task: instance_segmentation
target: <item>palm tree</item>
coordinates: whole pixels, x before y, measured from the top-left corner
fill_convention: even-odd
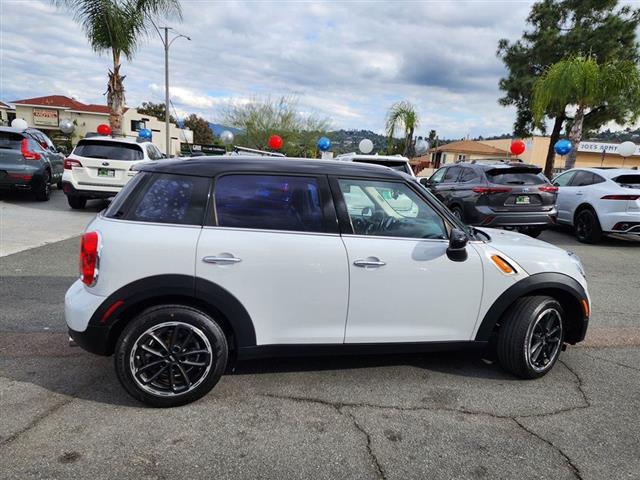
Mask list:
[[[413,141],[414,130],[419,126],[418,116],[413,105],[407,101],[401,101],[392,105],[387,114],[386,123],[386,132],[389,144],[391,145],[397,129],[400,128],[404,129],[404,156],[413,157],[415,153]]]
[[[604,110],[613,103],[624,104],[626,108],[622,117],[614,120],[620,124],[636,121],[640,113],[640,73],[635,63],[630,61],[609,61],[600,65],[591,57],[576,56],[558,62],[550,67],[534,85],[532,107],[535,120],[539,123],[547,110],[563,111],[568,106],[575,106],[576,110],[568,135],[575,147],[568,156],[565,162],[565,169],[573,168],[576,160],[577,147],[582,139],[585,115],[598,109]]]
[[[123,55],[127,60],[131,60],[141,40],[146,37],[155,20],[172,16],[181,20],[181,9],[179,0],[52,0],[53,4],[69,11],[82,27],[94,51],[101,53],[110,51],[114,67],[108,72],[107,103],[110,108],[109,122],[114,135],[122,135],[122,120],[125,104],[125,92],[123,81],[125,77],[120,74],[121,62]]]

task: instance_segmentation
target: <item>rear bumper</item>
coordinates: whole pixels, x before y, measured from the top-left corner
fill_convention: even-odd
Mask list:
[[[83,189],[76,189],[71,182],[62,181],[64,195],[92,199],[97,199],[110,198],[115,196],[120,190],[108,191],[89,190]]]
[[[473,223],[476,225],[489,227],[520,226],[535,226],[544,227],[556,224],[557,212],[555,208],[544,212],[495,212],[487,208],[477,211],[477,221]]]
[[[104,301],[105,297],[95,295],[88,291],[78,279],[69,289],[65,296],[65,320],[67,324],[70,337],[82,348],[92,353],[100,355],[108,355],[109,351],[108,344],[111,325],[91,324],[90,320],[96,311]]]
[[[44,170],[38,169],[28,169],[23,169],[18,170],[4,169],[0,169],[0,190],[28,190],[38,185],[42,178]]]
[[[599,213],[598,216],[603,231],[617,234],[640,235],[640,212],[616,212],[614,213]]]

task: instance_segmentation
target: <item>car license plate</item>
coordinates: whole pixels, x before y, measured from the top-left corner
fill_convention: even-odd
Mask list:
[[[516,199],[515,203],[518,205],[525,205],[530,204],[530,197],[528,196],[517,196]]]
[[[98,171],[98,176],[101,177],[111,177],[111,178],[115,177],[115,170],[113,169],[99,168]]]

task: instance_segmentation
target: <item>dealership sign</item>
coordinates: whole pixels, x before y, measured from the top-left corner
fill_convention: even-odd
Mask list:
[[[606,154],[617,154],[619,144],[606,143],[598,142],[580,142],[578,149],[579,152],[586,152],[602,154],[603,152]],[[640,146],[637,146],[634,155],[640,155]]]
[[[48,109],[38,109],[34,108],[32,112],[33,112],[33,122],[35,125],[48,126],[52,126],[57,127],[59,122],[58,115],[58,110]]]

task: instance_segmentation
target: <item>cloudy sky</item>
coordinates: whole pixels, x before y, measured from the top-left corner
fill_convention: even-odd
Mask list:
[[[444,138],[497,134],[511,131],[515,112],[498,105],[498,81],[505,71],[495,52],[499,38],[517,39],[522,33],[531,2],[524,1],[324,2],[261,2],[235,3],[183,0],[184,22],[167,22],[192,40],[178,39],[171,48],[171,97],[179,113],[194,112],[216,122],[223,104],[264,96],[297,95],[302,110],[331,118],[333,128],[364,128],[382,132],[386,109],[397,100],[408,100],[417,106],[421,121],[420,135],[434,128]],[[47,2],[35,0],[0,0],[0,100],[8,101],[51,94],[74,96],[80,101],[103,104],[109,56],[98,56],[91,50],[81,30],[66,13],[59,12]],[[136,106],[145,101],[164,102],[163,48],[155,32],[123,68],[128,106]]]

